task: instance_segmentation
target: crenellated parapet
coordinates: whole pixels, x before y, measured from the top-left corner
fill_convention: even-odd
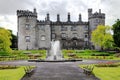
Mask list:
[[[45,25],[46,23],[46,21],[44,20],[37,20],[37,24]]]
[[[70,21],[72,22],[51,22],[52,25],[88,25],[88,22],[74,22]]]
[[[20,17],[37,17],[36,9],[35,8],[33,12],[28,10],[17,10],[17,16]]]
[[[98,18],[105,19],[105,14],[103,13],[101,13],[101,9],[99,9],[99,12],[92,13],[92,9],[88,9],[89,16],[88,17],[89,19],[94,18]]]
[[[63,21],[56,22],[50,21],[50,24],[53,25],[88,25],[88,22],[78,22],[80,21],[72,22],[74,21],[68,22],[69,21],[65,22],[61,22]],[[46,25],[48,22],[44,20],[37,20],[37,24],[39,24]]]
[[[105,19],[105,14],[103,13],[99,13],[97,12],[95,13],[88,17],[90,18],[88,19],[93,18],[101,18]]]

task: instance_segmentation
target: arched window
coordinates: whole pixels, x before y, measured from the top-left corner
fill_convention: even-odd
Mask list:
[[[55,39],[56,35],[55,33],[52,33],[52,39]]]
[[[46,40],[46,39],[45,35],[42,35],[41,38],[41,40]]]
[[[62,25],[61,27],[61,31],[67,31],[67,27]]]
[[[61,37],[64,38],[68,37],[67,36],[66,33],[61,33]]]
[[[78,37],[77,33],[73,33],[73,37],[77,37],[76,38]]]
[[[71,31],[77,31],[77,27],[75,26],[71,26]]]

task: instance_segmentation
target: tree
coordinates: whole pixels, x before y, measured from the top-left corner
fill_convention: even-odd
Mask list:
[[[11,52],[11,48],[10,48],[12,36],[11,38],[11,32],[8,30],[0,27],[0,51],[2,51]]]
[[[8,30],[11,32],[11,38],[12,36],[11,42],[11,46],[9,46],[13,49],[17,48],[17,36],[12,33],[12,30]]]
[[[93,31],[92,32],[91,40],[95,45],[105,49],[110,48],[114,47],[113,46],[113,38],[111,32],[111,27],[110,26],[98,25],[96,29]]]
[[[115,45],[115,46],[120,48],[120,20],[118,18],[115,24],[113,24],[113,37]]]

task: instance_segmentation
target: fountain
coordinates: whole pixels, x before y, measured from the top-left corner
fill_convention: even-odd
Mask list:
[[[51,48],[47,54],[47,60],[62,60],[63,59],[62,56],[60,48],[60,41],[56,40],[58,41],[52,41],[51,44]]]
[[[27,60],[30,62],[70,62],[73,61],[71,62],[76,61],[83,61],[81,59],[77,60],[73,59],[74,60],[69,60],[63,59],[63,56],[61,52],[60,45],[60,41],[56,40],[58,41],[51,41],[51,46],[50,50],[47,50],[47,56],[46,60]]]

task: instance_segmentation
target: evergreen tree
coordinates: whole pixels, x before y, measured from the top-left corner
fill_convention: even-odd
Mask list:
[[[12,43],[10,47],[14,49],[15,48],[17,48],[17,36],[12,33],[12,30],[8,30],[11,32],[11,38],[12,36],[11,43]]]
[[[120,20],[118,18],[115,24],[113,24],[113,36],[114,42],[116,47],[120,47]]]

